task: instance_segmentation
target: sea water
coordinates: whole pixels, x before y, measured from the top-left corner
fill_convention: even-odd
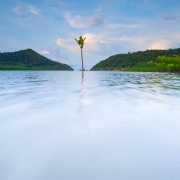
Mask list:
[[[81,72],[55,71],[0,71],[0,179],[3,180],[117,180],[175,180],[180,179],[180,75],[161,73],[117,72],[108,71],[104,72],[85,72],[85,76],[83,82],[81,79]]]

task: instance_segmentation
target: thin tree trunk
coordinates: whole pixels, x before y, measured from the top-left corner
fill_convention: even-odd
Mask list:
[[[81,53],[82,65],[82,80],[84,77],[84,71],[83,58],[82,47],[81,49]]]

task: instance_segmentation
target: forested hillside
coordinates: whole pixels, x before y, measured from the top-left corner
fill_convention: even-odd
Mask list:
[[[102,61],[101,61],[94,66],[93,66],[91,70],[93,71],[100,70],[121,70],[140,71],[153,71],[153,69],[151,65],[146,62],[152,61],[156,61],[157,57],[162,55],[171,56],[175,54],[178,55],[180,55],[180,48],[177,49],[159,50],[151,50],[141,51],[125,54],[118,54],[110,57]]]
[[[70,66],[54,61],[51,60],[37,53],[31,49],[26,49],[28,50],[21,50],[16,52],[12,52],[0,53],[0,70],[73,70]]]

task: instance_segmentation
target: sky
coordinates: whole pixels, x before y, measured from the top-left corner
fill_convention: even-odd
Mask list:
[[[97,63],[113,55],[118,54],[131,52],[142,51],[149,49],[167,49],[180,47],[180,0],[103,0],[70,0],[21,0],[0,0],[0,52],[12,52],[30,48],[44,56],[52,60],[67,64],[76,70],[81,69],[81,62],[80,49],[77,43],[74,39],[80,36],[86,37],[85,44],[83,49],[84,63],[84,68],[88,70]]]

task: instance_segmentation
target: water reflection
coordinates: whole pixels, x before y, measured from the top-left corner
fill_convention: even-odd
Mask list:
[[[82,82],[80,72],[36,71],[0,71],[0,142],[1,146],[0,151],[0,179],[4,180],[11,179],[44,180],[55,179],[96,180],[125,179],[132,180],[136,179],[140,180],[149,179],[179,179],[180,175],[179,171],[180,151],[179,139],[180,135],[179,126],[180,113],[179,109],[180,99],[180,88],[179,75],[154,73],[109,72],[86,72],[85,78]]]

